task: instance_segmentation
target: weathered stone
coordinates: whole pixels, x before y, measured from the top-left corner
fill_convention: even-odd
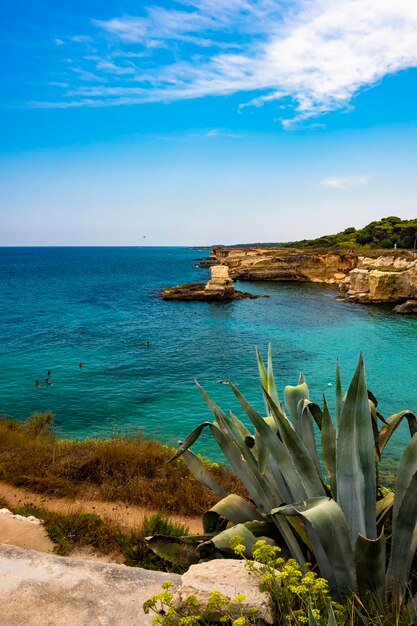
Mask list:
[[[260,580],[257,575],[246,568],[243,561],[230,559],[216,559],[209,562],[193,565],[189,569],[182,577],[182,583],[175,595],[175,602],[181,605],[189,595],[195,595],[201,607],[206,607],[210,592],[214,590],[220,591],[227,598],[232,601],[237,594],[242,594],[246,597],[241,606],[244,612],[253,607],[258,608],[257,617],[260,623],[273,624],[273,615],[269,593],[258,590]],[[234,619],[240,615],[240,608],[236,608],[233,615]]]
[[[28,548],[43,552],[52,552],[54,548],[54,544],[49,537],[40,520],[32,516],[26,517],[15,515],[6,508],[0,510],[0,544],[7,544],[17,546],[23,548]]]
[[[358,256],[350,252],[342,253],[321,253],[285,248],[213,248],[211,254],[217,261],[228,266],[234,279],[253,280],[307,281],[314,282],[322,282],[330,284],[337,283],[345,277],[351,269],[355,268]]]
[[[407,301],[394,307],[393,311],[396,313],[403,314],[417,314],[417,300],[407,300]]]
[[[198,283],[190,283],[164,289],[161,294],[163,299],[168,300],[183,300],[185,301],[198,300],[208,301],[213,300],[232,300],[246,298],[257,298],[261,296],[235,290],[233,281],[229,274],[229,270],[227,266],[216,265],[210,268],[211,278],[206,284]]]
[[[284,248],[212,248],[211,253],[211,261],[223,264],[229,267],[232,278],[249,280],[305,281],[332,284],[336,284],[342,294],[339,298],[355,302],[372,303],[400,303],[406,300],[417,299],[417,255],[415,251],[401,250],[384,253],[378,251],[368,256],[362,256],[352,250],[337,252],[332,251],[320,253],[308,250]]]
[[[393,303],[417,298],[417,268],[413,263],[408,269],[393,271],[385,271],[378,269],[363,269],[357,268],[350,272],[348,289],[347,290],[347,299],[360,302],[368,302]]]
[[[152,615],[145,615],[142,609],[142,603],[152,595],[161,591],[161,583],[166,580],[171,580],[176,588],[180,581],[180,576],[173,574],[167,574],[119,565],[100,563],[56,556],[3,545],[0,549],[0,598],[1,614],[0,621],[2,626],[99,626],[145,626],[152,623]]]

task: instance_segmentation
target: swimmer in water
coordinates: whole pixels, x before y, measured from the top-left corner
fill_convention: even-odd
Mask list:
[[[49,379],[48,376],[45,380],[45,384],[50,385],[52,385],[52,383]]]
[[[80,369],[84,367],[84,365],[81,361],[79,364],[79,367]]]
[[[51,373],[49,369],[47,372],[47,376],[48,378],[51,377]]]
[[[40,386],[41,388],[41,385],[39,381],[37,379],[35,382],[35,387],[39,388]]]
[[[219,381],[219,384],[225,385],[229,385],[229,382],[227,381]]]

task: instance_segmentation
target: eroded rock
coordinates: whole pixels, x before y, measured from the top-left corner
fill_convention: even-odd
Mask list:
[[[180,581],[180,576],[136,568],[56,556],[3,545],[0,549],[0,596],[1,616],[0,621],[2,626],[100,626],[144,626],[152,624],[152,615],[145,615],[142,609],[143,602],[153,595],[160,592],[162,581],[171,580],[176,588]]]
[[[189,569],[182,577],[182,583],[175,595],[175,602],[180,605],[188,596],[195,595],[201,607],[206,607],[210,592],[214,590],[219,591],[231,601],[239,594],[243,594],[246,598],[241,605],[244,613],[252,607],[258,608],[257,618],[261,624],[274,624],[269,593],[259,591],[259,577],[253,572],[245,568],[244,561],[229,559],[216,559],[209,562],[193,565]],[[240,610],[238,606],[233,613],[233,618],[240,617]]]
[[[164,289],[161,295],[164,300],[179,300],[188,301],[197,300],[204,301],[233,300],[245,298],[250,298],[252,299],[262,297],[246,292],[242,292],[235,289],[233,281],[230,275],[228,267],[224,265],[215,265],[210,268],[211,277],[207,284],[201,283],[192,283],[184,284]]]
[[[403,314],[417,314],[417,300],[407,300],[407,301],[394,307],[393,311],[396,313]]]

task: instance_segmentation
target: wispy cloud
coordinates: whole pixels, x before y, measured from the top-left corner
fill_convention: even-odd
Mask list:
[[[325,178],[320,183],[321,187],[340,190],[349,190],[355,187],[365,186],[369,180],[370,176],[349,176],[345,177]]]
[[[70,95],[63,93],[59,105],[90,106],[117,105],[150,101],[166,101],[251,92],[249,103],[242,94],[242,106],[260,106],[286,98],[291,104],[288,108],[279,110],[281,123],[288,128],[298,122],[333,111],[349,107],[355,95],[365,88],[375,85],[385,76],[417,65],[417,3],[413,0],[332,0],[296,0],[290,3],[280,0],[179,0],[171,10],[157,5],[146,7],[141,15],[116,16],[108,20],[92,20],[96,31],[94,41],[102,60],[96,67],[83,67],[89,62],[80,58],[78,67],[85,73],[103,72],[103,85],[101,89],[92,88],[90,93],[74,84]],[[115,51],[122,57],[130,58],[133,64],[116,66],[113,62]],[[118,91],[108,81],[109,74],[114,74]],[[82,43],[82,37],[75,35],[72,40]],[[86,35],[84,41],[92,41]]]

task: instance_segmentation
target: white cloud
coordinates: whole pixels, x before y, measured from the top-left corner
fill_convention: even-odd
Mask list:
[[[136,62],[137,81],[144,92],[132,91],[132,84],[125,83],[125,92],[114,93],[111,85],[97,93],[85,94],[85,90],[71,89],[72,97],[77,105],[89,105],[96,99],[96,106],[151,101],[165,101],[244,92],[258,92],[248,104],[242,95],[242,106],[258,106],[285,98],[293,104],[289,109],[281,112],[284,127],[333,110],[345,109],[362,89],[375,85],[385,76],[407,68],[417,67],[417,2],[412,0],[296,0],[290,3],[276,0],[181,0],[175,10],[150,5],[141,16],[123,16],[104,21],[95,20],[94,25],[105,40],[102,44],[107,56],[103,55],[102,69],[108,77],[108,46],[112,41],[119,51],[136,54],[132,46],[145,46],[154,66],[141,67],[140,56]],[[134,72],[123,68],[118,73],[118,87],[123,88],[122,75],[129,81]],[[162,47],[176,53],[167,60],[157,56]],[[86,72],[92,68],[81,68]]]
[[[369,180],[369,176],[349,176],[347,177],[342,177],[328,178],[324,179],[320,182],[320,186],[327,188],[341,190],[349,190],[355,187],[365,186]]]

